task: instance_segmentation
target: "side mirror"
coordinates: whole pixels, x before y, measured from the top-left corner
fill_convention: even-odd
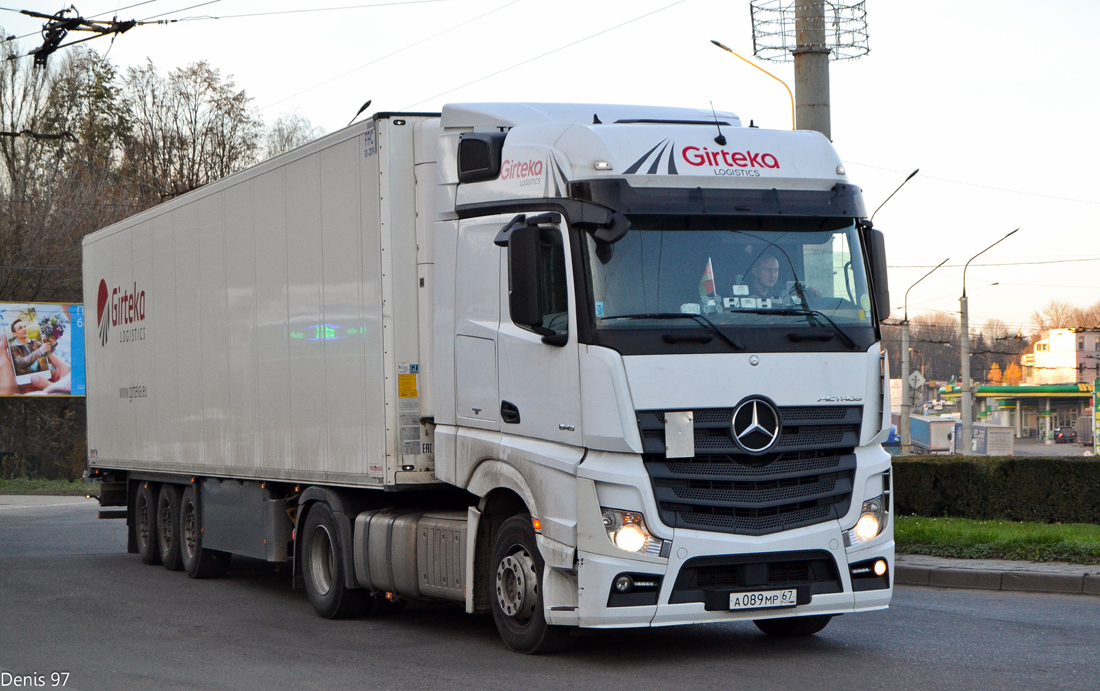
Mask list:
[[[511,318],[514,323],[546,336],[548,331],[542,327],[543,318],[541,307],[539,264],[539,226],[522,225],[511,227],[508,239],[508,255],[509,309]]]
[[[501,234],[508,248],[509,312],[512,323],[542,336],[543,343],[560,347],[568,343],[568,329],[554,330],[553,325],[568,316],[565,259],[561,233],[555,228],[540,227],[537,223],[561,223],[560,214],[550,213],[528,218],[526,224],[516,223],[516,218],[501,230]]]
[[[867,245],[867,255],[871,264],[871,278],[874,304],[877,317],[880,321],[886,319],[890,313],[890,307],[884,234],[879,230],[872,228],[867,228],[864,235]]]

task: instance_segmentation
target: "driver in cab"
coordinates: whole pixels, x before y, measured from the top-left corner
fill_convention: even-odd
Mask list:
[[[779,276],[779,261],[774,255],[764,254],[752,267],[747,278],[747,284],[749,288],[749,297],[760,299],[775,298],[781,297],[776,287]]]

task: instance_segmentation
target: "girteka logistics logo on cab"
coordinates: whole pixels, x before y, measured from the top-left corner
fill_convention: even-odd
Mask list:
[[[713,150],[705,146],[690,145],[679,147],[670,139],[664,139],[655,145],[623,171],[623,175],[656,175],[705,174],[701,169],[709,169],[714,176],[759,177],[764,169],[781,169],[780,161],[774,153],[749,150],[737,151],[722,149]],[[685,163],[692,168],[684,169]]]
[[[100,280],[97,303],[97,322],[102,346],[106,345],[111,327],[125,327],[119,334],[119,342],[128,342],[145,339],[145,326],[135,326],[145,320],[145,306],[146,298],[144,290],[139,291],[135,281],[130,289],[119,287],[109,289],[105,280]]]
[[[685,146],[681,153],[683,160],[689,164],[697,167],[708,166],[712,168],[715,175],[728,175],[741,176],[746,174],[741,169],[758,169],[762,168],[779,169],[780,165],[776,156],[770,153],[762,153],[749,151],[739,152],[731,152],[724,149],[713,151],[705,147]]]

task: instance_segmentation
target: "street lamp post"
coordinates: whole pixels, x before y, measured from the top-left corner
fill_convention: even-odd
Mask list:
[[[904,299],[904,317],[902,323],[902,342],[901,346],[902,364],[902,395],[901,412],[899,424],[900,442],[900,452],[904,457],[911,454],[911,432],[910,428],[911,412],[911,397],[909,381],[910,371],[909,326],[907,307],[908,293],[918,284],[947,262],[950,258],[947,258],[913,284],[907,289]]]
[[[966,277],[966,270],[971,262],[979,256],[1017,232],[1018,227],[972,257],[964,265],[962,293],[960,300],[960,348],[962,381],[961,400],[961,421],[962,425],[961,440],[956,440],[956,444],[960,447],[963,455],[972,455],[971,441],[973,437],[972,400],[970,367],[970,348],[968,318],[968,304],[965,281]]]

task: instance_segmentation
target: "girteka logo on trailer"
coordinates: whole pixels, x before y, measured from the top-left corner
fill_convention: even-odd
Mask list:
[[[109,289],[105,280],[101,279],[98,290],[97,305],[97,322],[99,330],[101,345],[106,346],[111,326],[126,326],[145,321],[145,290],[139,291],[135,282],[130,291],[119,287]],[[140,329],[128,329],[124,331],[122,341],[144,340],[144,328]]]

